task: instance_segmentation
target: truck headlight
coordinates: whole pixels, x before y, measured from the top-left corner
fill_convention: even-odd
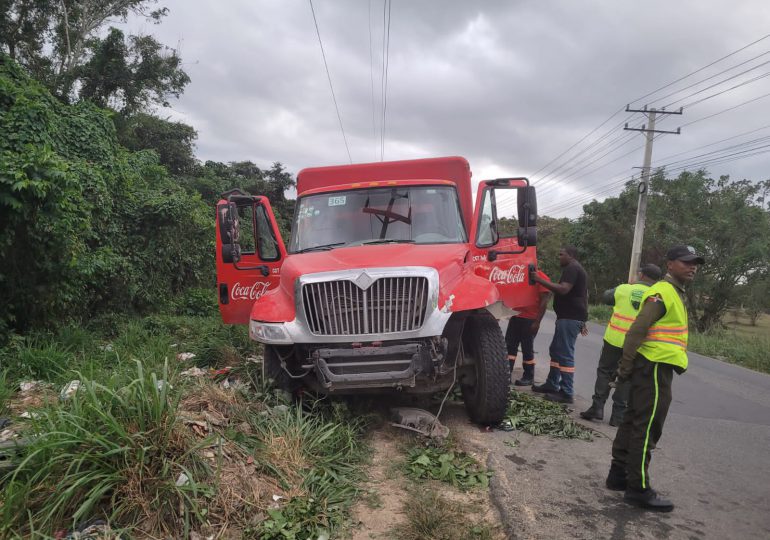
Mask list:
[[[251,320],[250,323],[250,337],[257,341],[272,344],[277,343],[284,344],[288,344],[292,343],[291,339],[285,328],[283,323],[269,323]]]

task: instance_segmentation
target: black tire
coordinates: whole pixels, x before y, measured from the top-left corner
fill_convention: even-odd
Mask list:
[[[301,383],[299,379],[294,379],[285,371],[281,365],[281,358],[285,358],[289,361],[293,356],[293,347],[281,347],[265,345],[263,359],[263,371],[265,379],[274,387],[292,394],[301,387]]]
[[[470,384],[461,384],[461,389],[466,408],[472,421],[485,425],[495,425],[501,422],[504,417],[508,402],[510,378],[504,338],[497,320],[487,313],[471,317],[466,321],[463,332],[463,346],[465,359],[472,361],[476,379]]]

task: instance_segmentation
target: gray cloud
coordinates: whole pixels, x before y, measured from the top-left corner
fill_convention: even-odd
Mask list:
[[[645,2],[567,1],[438,1],[406,2],[392,1],[385,148],[386,160],[461,154],[468,158],[477,179],[487,175],[526,175],[536,171],[626,103],[764,35],[770,26],[770,4],[762,0],[722,2],[649,0]],[[198,157],[221,161],[250,159],[264,166],[279,160],[295,172],[304,167],[348,162],[334,109],[308,2],[264,1],[195,2],[174,0],[165,2],[171,13],[160,26],[129,20],[131,29],[152,33],[169,46],[179,46],[193,83],[169,113],[199,130]],[[355,162],[379,160],[380,94],[383,28],[383,2],[315,0],[314,5],[352,158]],[[770,123],[770,98],[684,129],[682,135],[663,137],[655,144],[656,159]],[[641,150],[592,174],[565,178],[559,188],[547,188],[556,178],[543,181],[542,208],[554,207],[582,192],[597,193],[617,174],[631,174],[643,159]],[[660,127],[670,129],[770,91],[770,77],[692,107],[683,117],[667,119]],[[760,180],[770,176],[764,155],[711,168],[713,173]],[[770,39],[675,86],[674,90],[770,49]],[[633,142],[596,163],[597,167],[644,142],[640,134]],[[747,76],[770,72],[766,65]],[[370,64],[370,21],[373,60]],[[619,115],[607,128],[624,119]],[[642,124],[639,114],[631,123]],[[574,216],[580,207],[565,212]]]

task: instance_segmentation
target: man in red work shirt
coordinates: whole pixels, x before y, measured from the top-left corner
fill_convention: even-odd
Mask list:
[[[542,285],[536,285],[538,294],[538,303],[524,308],[515,316],[510,319],[507,328],[505,338],[510,369],[512,373],[518,352],[519,345],[521,345],[523,365],[523,376],[513,383],[517,386],[531,386],[534,382],[535,361],[534,356],[534,341],[551,295],[550,291]],[[547,275],[538,269],[537,276],[546,281],[550,281]]]

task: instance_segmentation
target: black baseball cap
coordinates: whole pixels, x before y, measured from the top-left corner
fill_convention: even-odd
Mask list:
[[[667,260],[671,261],[680,260],[684,262],[695,262],[698,264],[704,264],[705,262],[704,258],[696,253],[695,249],[691,246],[683,245],[675,245],[669,249],[666,256]]]
[[[661,269],[657,265],[653,264],[645,264],[640,267],[639,272],[645,276],[653,280],[657,281],[661,279],[663,275]]]

